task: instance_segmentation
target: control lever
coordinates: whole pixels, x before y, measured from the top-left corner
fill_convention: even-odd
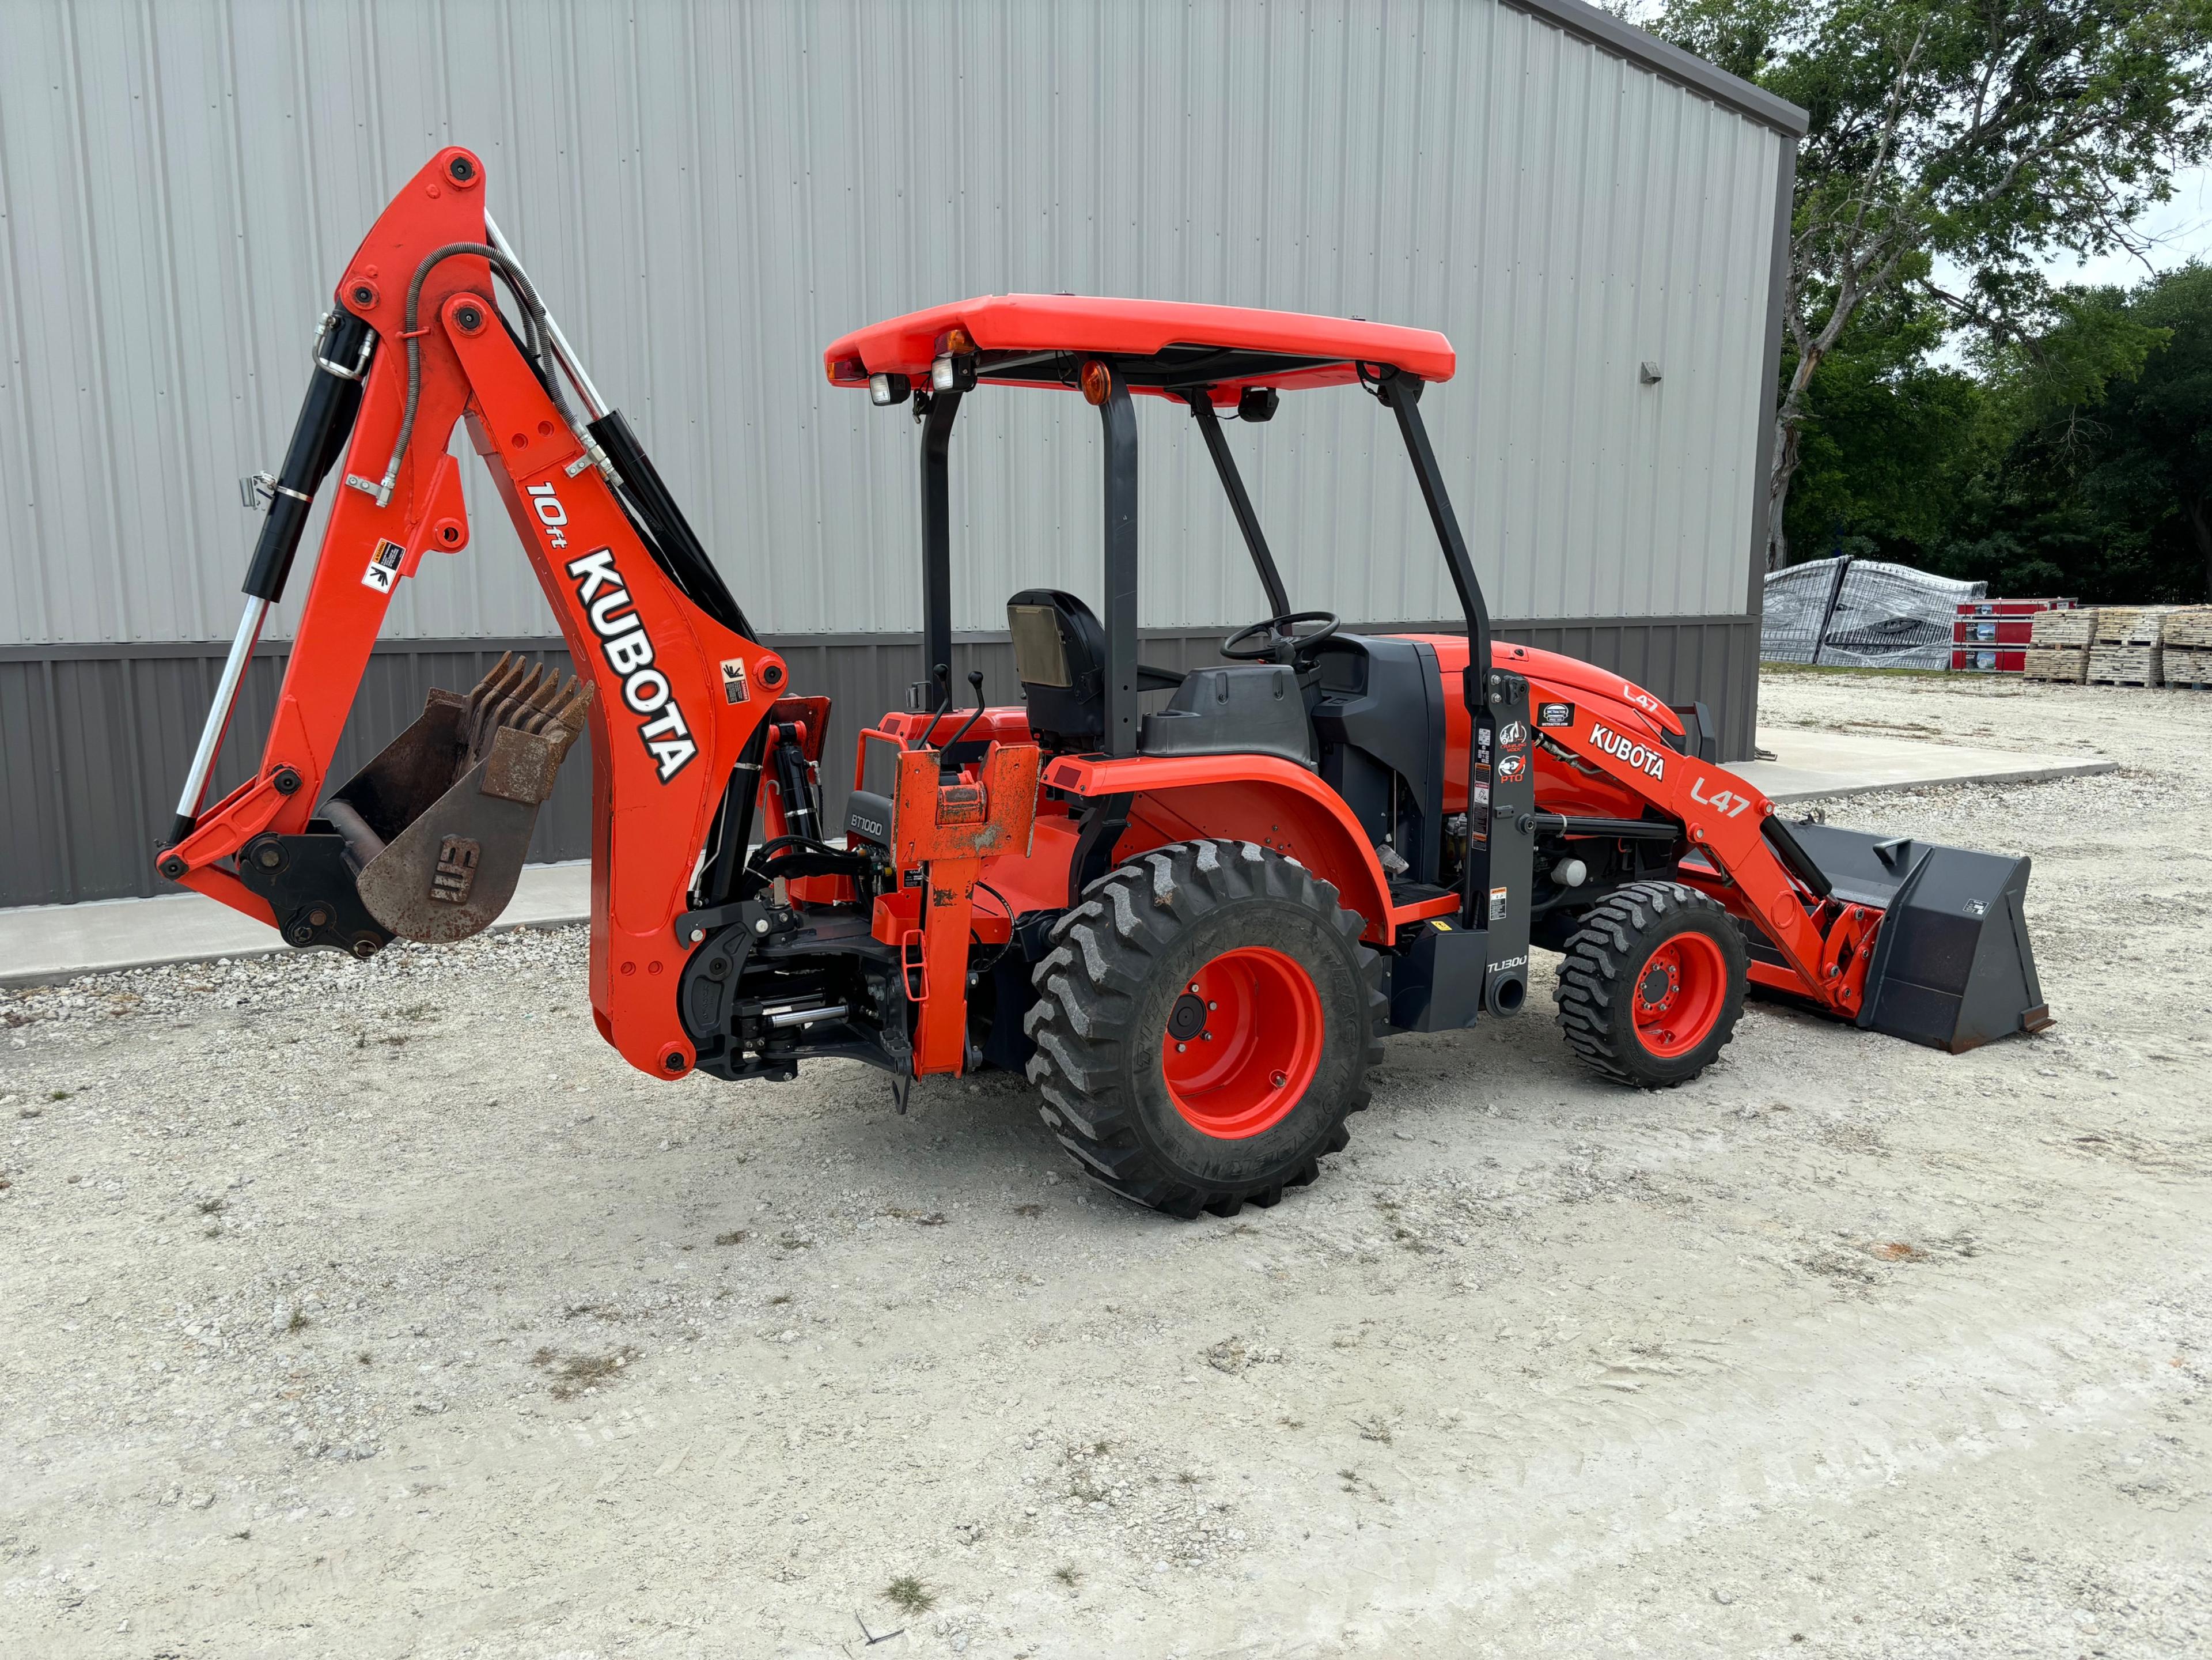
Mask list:
[[[907,746],[909,751],[918,751],[926,745],[929,733],[933,730],[936,720],[950,707],[950,665],[939,664],[933,666],[931,677],[938,684],[938,696],[928,713],[929,718]]]
[[[968,720],[944,747],[948,751],[960,743],[985,711],[986,706],[982,693],[984,677],[980,670],[971,670],[967,677],[976,701],[975,708]]]

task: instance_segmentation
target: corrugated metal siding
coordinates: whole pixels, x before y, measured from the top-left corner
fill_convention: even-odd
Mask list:
[[[466,143],[486,158],[491,206],[607,391],[629,412],[752,615],[775,634],[911,630],[920,623],[913,428],[822,383],[819,348],[854,325],[972,292],[1061,289],[1358,314],[1443,329],[1461,350],[1461,375],[1425,404],[1495,613],[1506,617],[1731,615],[1744,611],[1778,135],[1494,0],[858,3],[382,0],[374,7],[207,0],[16,0],[0,58],[0,643],[205,641],[228,637],[252,528],[230,481],[279,457],[305,380],[307,334],[344,259],[391,192],[439,144]],[[1394,431],[1355,391],[1289,399],[1272,429],[1231,432],[1297,601],[1365,620],[1456,614]],[[1097,429],[1073,398],[1010,392],[972,401],[956,442],[957,624],[999,629],[1009,592],[1047,579],[1097,596]],[[1262,603],[1188,417],[1143,399],[1146,623],[1192,626],[1249,620]],[[541,635],[550,620],[502,515],[470,465],[477,545],[402,588],[386,632],[395,637]]]
[[[70,656],[0,657],[0,906],[108,898],[171,891],[154,877],[150,849],[169,824],[179,777],[223,662],[221,648],[179,645],[79,648]],[[1704,701],[1718,722],[1729,760],[1749,755],[1758,628],[1751,618],[1683,618],[1620,622],[1506,623],[1500,635],[1606,665],[1674,702]],[[921,673],[921,649],[915,635],[865,634],[773,638],[800,688],[834,698],[824,768],[825,806],[840,823],[857,731],[886,708],[902,707],[904,688]],[[330,777],[339,784],[413,720],[429,687],[466,689],[509,644],[565,668],[569,662],[559,640],[390,642],[373,656]],[[573,750],[531,844],[534,860],[589,856],[591,746]],[[250,771],[275,703],[282,666],[278,654],[264,651],[250,669],[215,791],[228,791]],[[1144,660],[1166,667],[1192,667],[1215,661],[1219,629],[1148,631]],[[957,684],[973,666],[997,687],[1012,683],[1012,649],[1002,636],[957,640],[953,665]]]

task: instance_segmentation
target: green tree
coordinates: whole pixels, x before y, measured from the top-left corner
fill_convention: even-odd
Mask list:
[[[1799,468],[1787,504],[1788,543],[1803,557],[1840,552],[1911,562],[1950,537],[1957,503],[1986,465],[2002,453],[2009,435],[1975,374],[1930,361],[1946,331],[1939,307],[1894,294],[1863,306],[1808,382],[1808,414],[1800,429]]]
[[[2140,323],[2168,337],[2151,350],[2141,374],[2116,386],[2099,414],[2104,457],[2084,477],[2085,493],[2114,508],[2122,505],[2142,524],[2146,551],[2174,590],[2189,559],[2198,584],[2172,597],[2212,599],[2212,268],[2197,265],[2153,283],[2132,307]]]
[[[2207,100],[2212,83],[2212,0],[1666,0],[1656,29],[1668,38],[1805,107],[1811,125],[1799,153],[1784,315],[1790,358],[1778,394],[1769,508],[1769,568],[1788,561],[1790,496],[1822,368],[1866,305],[1903,292],[1932,303],[1993,348],[2034,341],[2051,319],[2055,303],[2038,270],[2060,250],[2084,256],[2136,245],[2133,225],[2146,207],[2169,196],[2172,173],[2212,151]],[[1936,282],[1938,256],[1969,273],[1954,290]]]
[[[1951,533],[1931,562],[1951,575],[1986,579],[2004,592],[2071,592],[2095,600],[2184,600],[2212,599],[2212,268],[2194,265],[2145,283],[2130,295],[2116,289],[2079,290],[2060,296],[2061,322],[2040,337],[1988,354],[1989,402],[2011,438],[1959,496]]]

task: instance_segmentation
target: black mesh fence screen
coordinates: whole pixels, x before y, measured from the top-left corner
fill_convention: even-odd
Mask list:
[[[1790,566],[1765,576],[1760,652],[1762,661],[1899,668],[1949,668],[1958,604],[1985,598],[1986,583],[1948,580],[1897,564],[1841,556]]]

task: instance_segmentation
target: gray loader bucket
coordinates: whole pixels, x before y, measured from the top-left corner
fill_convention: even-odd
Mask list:
[[[1806,856],[1838,900],[1881,908],[1885,914],[1875,939],[1857,1025],[1957,1053],[2022,1031],[2039,1031],[2052,1022],[2041,993],[2022,909],[2032,861],[1899,838],[1887,839],[1821,824],[1768,822]]]

